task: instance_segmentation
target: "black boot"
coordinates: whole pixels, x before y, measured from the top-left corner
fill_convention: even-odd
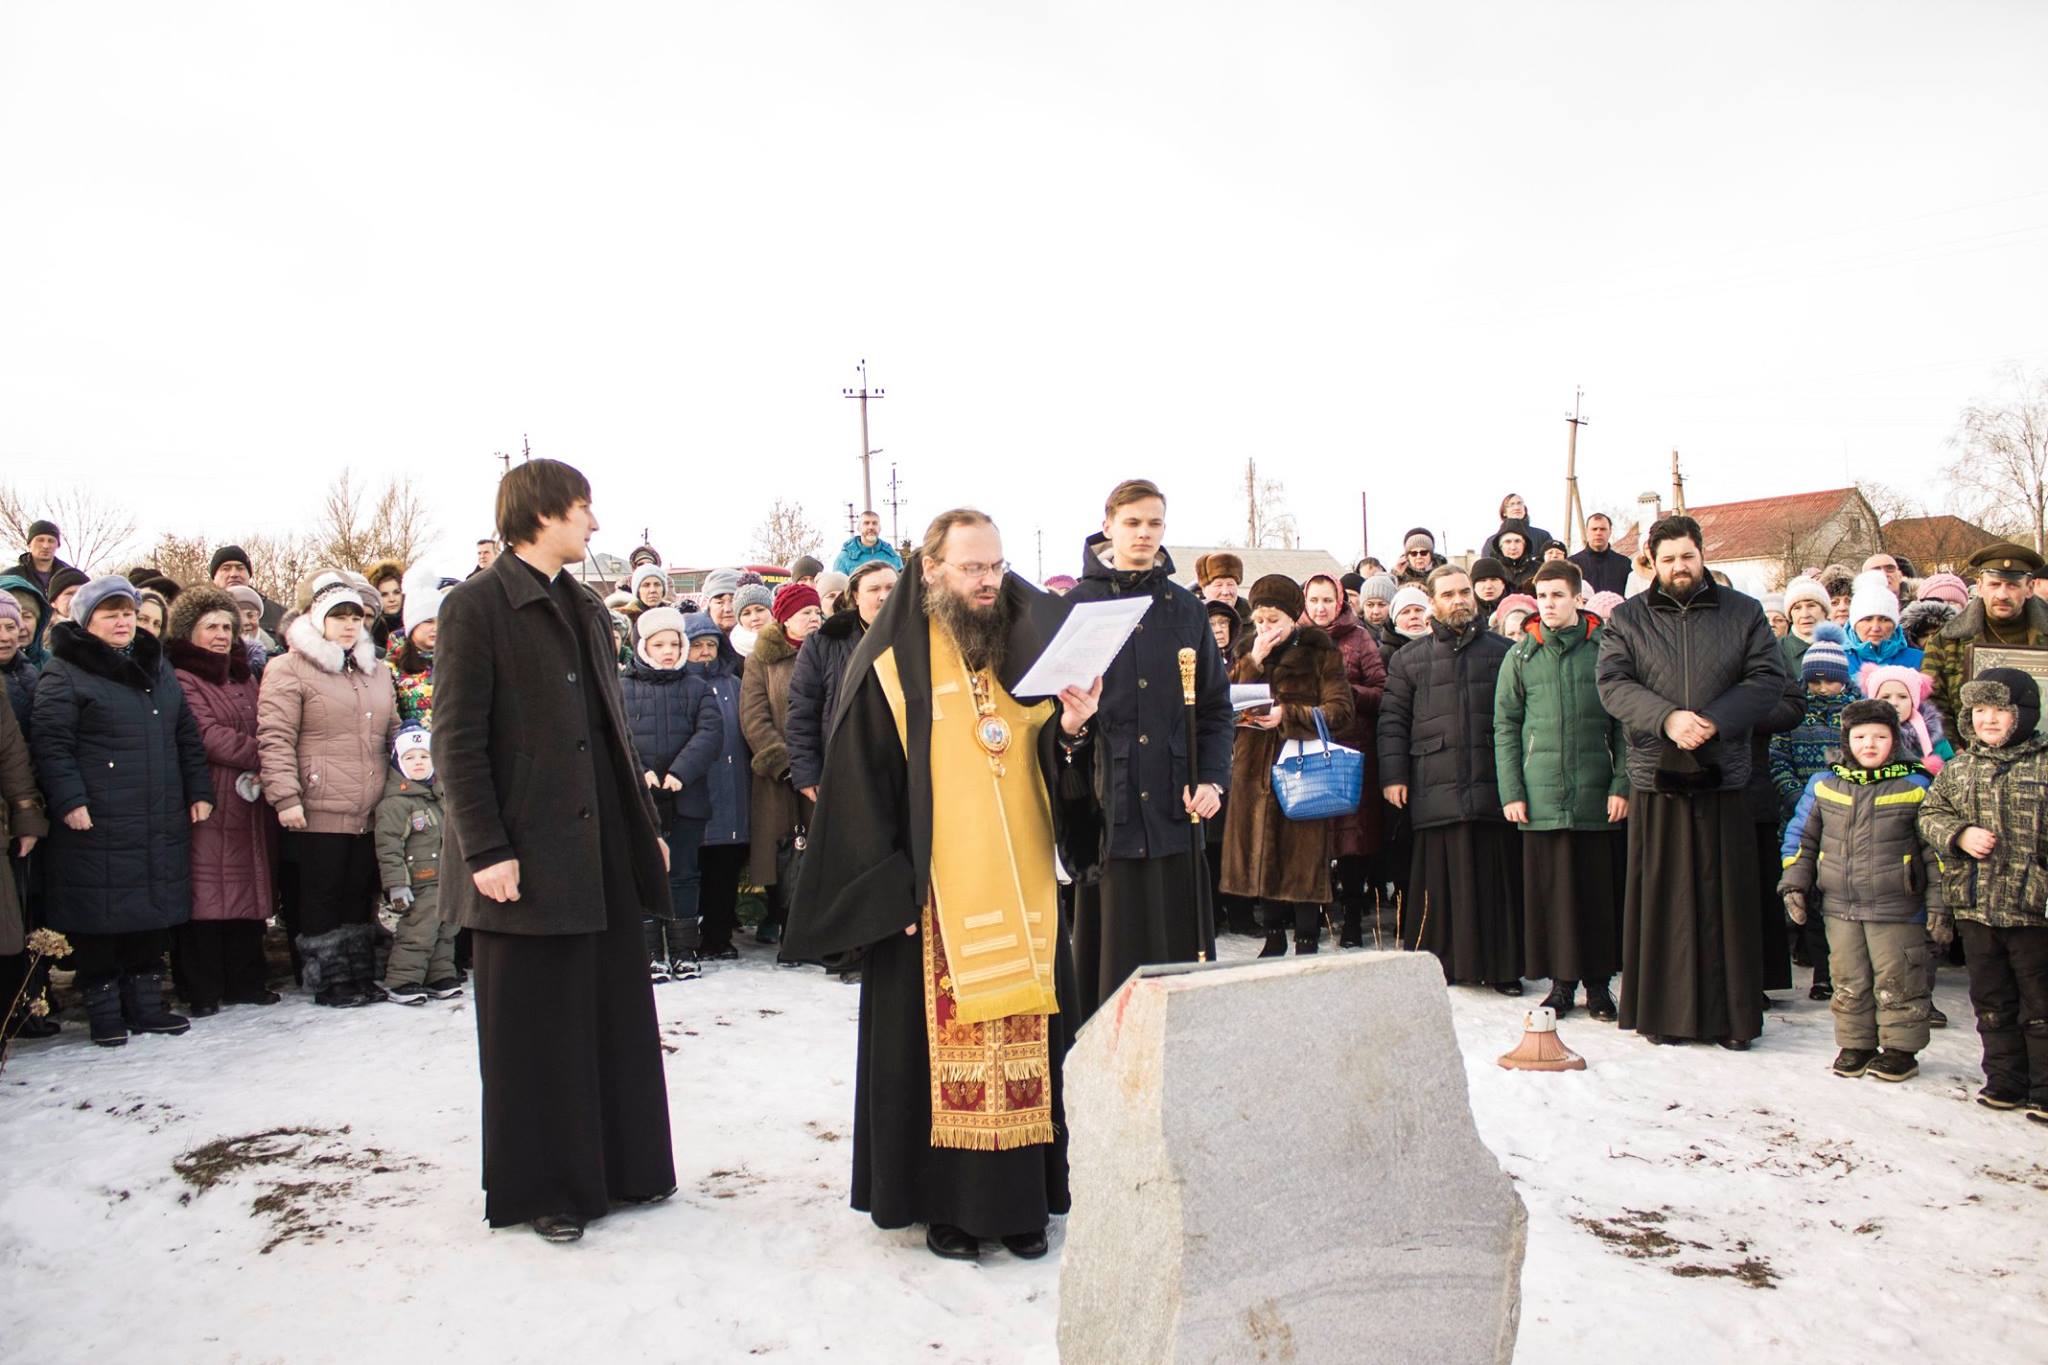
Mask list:
[[[1559,1020],[1568,1016],[1574,1007],[1574,995],[1577,983],[1574,979],[1553,979],[1552,987],[1542,1002],[1542,1006],[1553,1010]]]
[[[342,926],[316,936],[299,935],[295,942],[300,954],[303,983],[313,992],[314,1003],[327,1007],[348,1008],[369,1004],[368,995],[355,987],[350,952],[351,930],[362,926]]]
[[[1297,955],[1308,955],[1317,953],[1319,949],[1320,929],[1304,933],[1297,931],[1294,937],[1294,950]]]
[[[1343,918],[1339,946],[1343,948],[1354,948],[1363,946],[1363,905],[1360,897],[1347,898],[1343,906]]]
[[[344,925],[344,952],[349,984],[364,1004],[375,1003],[384,1000],[384,993],[376,983],[384,974],[384,964],[379,961],[382,956],[388,962],[388,945],[380,945],[379,936],[382,926],[376,924]],[[380,954],[380,946],[387,950]]]
[[[1599,1022],[1613,1022],[1618,1018],[1618,1012],[1606,979],[1595,981],[1589,979],[1584,983],[1586,1006],[1589,1017]]]
[[[1284,956],[1287,950],[1287,931],[1283,929],[1267,930],[1265,942],[1258,956],[1264,958]]]
[[[127,1024],[133,1032],[172,1035],[181,1035],[190,1029],[190,1020],[184,1016],[171,1011],[162,1003],[162,974],[148,973],[139,975],[125,975],[120,979],[119,988],[123,1013]]]
[[[95,1044],[106,1047],[122,1046],[128,1041],[129,1033],[124,1017],[118,978],[109,977],[83,986],[83,996],[88,1016],[91,1039]]]

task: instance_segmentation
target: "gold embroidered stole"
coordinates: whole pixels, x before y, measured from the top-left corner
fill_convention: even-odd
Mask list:
[[[1023,707],[991,678],[986,693],[1013,736],[1006,752],[993,758],[975,737],[979,722],[972,677],[949,635],[935,623],[929,626],[933,687],[930,756],[934,808],[930,899],[920,919],[932,1101],[932,1146],[996,1151],[1052,1141],[1048,1015],[1057,1012],[1053,961],[1058,896],[1049,801],[1037,763],[1037,736],[1054,711],[1051,703]],[[902,740],[908,745],[904,693],[892,651],[883,653],[874,664]]]

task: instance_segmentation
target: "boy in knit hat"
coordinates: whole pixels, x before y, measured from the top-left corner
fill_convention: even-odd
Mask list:
[[[1781,835],[1810,779],[1841,758],[1841,717],[1845,708],[1856,697],[1851,687],[1844,631],[1830,622],[1816,626],[1813,641],[1801,658],[1799,672],[1806,699],[1804,712],[1796,727],[1771,737],[1768,744],[1768,771],[1778,795]],[[1828,999],[1832,991],[1824,926],[1811,921],[1796,936],[1794,960],[1812,965],[1813,975],[1808,994],[1813,1001]]]
[[[1904,757],[1897,715],[1887,701],[1860,698],[1842,709],[1844,759],[1810,779],[1783,837],[1780,891],[1792,922],[1805,927],[1815,909],[1822,915],[1834,983],[1831,1006],[1839,1054],[1832,1067],[1836,1075],[1851,1078],[1869,1074],[1896,1083],[1917,1074],[1917,1054],[1928,1042],[1931,1019],[1931,961],[1926,928],[1928,913],[1941,909],[1934,855],[1924,847],[1917,820],[1931,779],[1922,766]]]
[[[388,905],[399,917],[383,983],[386,997],[400,1004],[423,1004],[428,998],[447,999],[462,994],[455,964],[456,925],[442,921],[438,913],[442,818],[441,795],[436,785],[428,731],[419,724],[403,725],[394,736],[392,769],[376,813],[376,849],[381,881]]]
[[[2021,670],[1991,667],[1960,688],[1958,721],[1965,744],[1934,782],[1920,811],[1920,833],[1938,856],[1944,913],[1930,915],[1929,930],[1937,945],[1949,941],[1953,915],[1966,950],[1971,1002],[1976,1012],[1986,1080],[1978,1102],[2002,1110],[2024,1107],[2029,1118],[2048,1125],[2048,873],[2044,821],[2048,821],[2048,737],[2040,734],[2041,695],[2036,679]]]

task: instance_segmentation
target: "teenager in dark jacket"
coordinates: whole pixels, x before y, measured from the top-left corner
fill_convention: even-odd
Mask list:
[[[32,746],[38,778],[54,821],[48,852],[44,916],[48,926],[68,935],[95,1042],[111,1047],[125,1042],[130,1031],[183,1034],[190,1021],[164,1008],[161,969],[170,930],[191,916],[190,828],[213,813],[213,785],[198,728],[158,641],[136,627],[137,593],[125,579],[112,576],[90,582],[76,594],[72,620],[59,622],[51,632],[52,657],[38,680]]]
[[[214,1015],[223,1004],[275,1005],[280,997],[266,988],[263,934],[274,907],[278,829],[273,809],[262,799],[257,731],[259,685],[250,670],[233,597],[210,586],[197,586],[180,595],[170,614],[164,646],[195,720],[211,773],[214,812],[193,829],[191,839],[192,919],[175,931],[173,956],[179,990],[195,1018]]]
[[[1553,539],[1551,533],[1532,524],[1527,504],[1520,494],[1511,492],[1503,497],[1496,514],[1502,524],[1501,528],[1483,542],[1480,551],[1481,557],[1492,557],[1507,563],[1517,557],[1503,553],[1499,538],[1512,522],[1526,539],[1522,555],[1540,559],[1539,548],[1547,541]],[[1512,578],[1514,590],[1520,590],[1522,577]]]
[[[1202,603],[1173,581],[1174,565],[1164,546],[1167,502],[1150,480],[1127,480],[1109,491],[1102,529],[1084,542],[1081,579],[1069,602],[1150,599],[1139,626],[1104,674],[1096,722],[1095,789],[1103,815],[1099,878],[1076,887],[1073,938],[1083,1019],[1093,1013],[1140,966],[1214,957],[1214,941],[1205,939],[1198,909],[1208,886],[1205,840],[1189,818],[1216,819],[1231,778],[1232,726],[1228,674],[1210,645],[1214,638]],[[1194,650],[1196,750],[1191,754],[1179,658],[1182,649]]]
[[[657,820],[670,844],[668,916],[651,915],[642,920],[651,977],[656,983],[698,977],[700,940],[698,855],[711,809],[708,776],[720,753],[724,736],[719,704],[707,677],[687,671],[686,620],[678,608],[663,605],[646,608],[635,625],[639,635],[635,656],[621,680],[624,705],[642,781],[653,795]]]
[[[1467,574],[1447,566],[1430,575],[1430,634],[1405,644],[1390,661],[1379,726],[1380,779],[1389,802],[1408,811],[1416,837],[1401,928],[1405,946],[1426,948],[1436,954],[1450,983],[1490,983],[1503,994],[1521,994],[1521,851],[1503,813],[1496,781],[1494,701],[1499,670],[1511,644],[1480,620]]]
[[[867,559],[856,567],[839,599],[840,604],[799,653],[789,689],[787,746],[791,757],[791,784],[815,802],[833,729],[841,683],[852,655],[897,583],[898,571],[882,559]]]
[[[706,778],[709,810],[698,855],[701,926],[700,956],[706,960],[737,958],[731,939],[737,925],[737,895],[750,861],[752,760],[741,722],[741,660],[713,615],[696,612],[685,617],[688,673],[705,681],[719,709],[721,743]]]

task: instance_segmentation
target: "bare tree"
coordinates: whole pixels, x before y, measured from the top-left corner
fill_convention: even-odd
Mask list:
[[[62,536],[58,556],[88,572],[108,566],[133,542],[137,528],[133,514],[92,487],[76,486],[49,489],[42,497],[26,497],[12,483],[0,483],[0,531],[9,535],[8,545],[26,548],[28,527],[41,518],[56,522]]]
[[[205,538],[166,532],[161,534],[147,555],[148,561],[166,576],[183,585],[191,585],[207,581],[211,550]]]
[[[281,535],[254,534],[243,537],[240,543],[250,556],[252,583],[270,601],[293,605],[300,584],[316,570],[329,564],[315,538],[304,533],[294,532]]]
[[[787,565],[800,556],[815,553],[823,543],[823,534],[809,523],[801,503],[777,497],[754,533],[753,547],[764,563]]]
[[[380,560],[390,558],[409,566],[420,548],[432,539],[432,520],[409,477],[392,477],[366,506],[366,492],[352,469],[343,469],[328,486],[315,526],[314,549],[327,563],[360,571]]]
[[[1966,406],[1948,443],[1953,456],[1947,472],[1952,486],[1993,530],[2014,529],[2031,536],[2036,551],[2048,548],[2048,373],[2030,373],[2016,364],[2004,373],[2005,392],[1996,400]]]
[[[1245,497],[1246,517],[1244,538],[1236,543],[1248,548],[1267,548],[1298,549],[1299,539],[1295,518],[1287,509],[1284,483],[1279,479],[1258,476],[1255,459],[1248,459],[1245,474]]]

